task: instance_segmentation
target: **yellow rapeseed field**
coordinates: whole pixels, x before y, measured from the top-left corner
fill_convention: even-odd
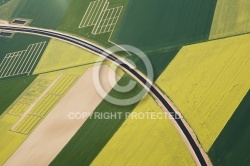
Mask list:
[[[78,47],[69,44],[58,40],[52,39],[51,39],[42,57],[33,73],[33,74],[37,74],[56,70],[63,69],[80,65],[92,63],[96,62],[96,61],[98,57],[95,55]]]
[[[27,135],[20,134],[10,131],[10,129],[14,123],[18,120],[18,117],[16,116],[12,116],[7,114],[4,116],[5,117],[0,119],[0,165],[4,165],[3,164],[10,156],[21,144],[27,137]]]
[[[211,30],[210,35],[210,39],[220,38],[223,37],[235,35],[250,32],[250,1],[248,0],[218,0],[214,16]]]
[[[197,135],[199,140],[207,152],[222,130],[238,106],[250,87],[250,35],[244,35],[235,37],[207,42],[183,47],[175,58],[155,83],[170,97],[180,110]]]
[[[145,165],[143,166],[152,165],[194,165],[192,158],[187,148],[181,138],[172,124],[169,119],[160,119],[148,118],[140,116],[135,116],[133,115],[128,118],[107,144],[102,150],[92,163],[91,165],[115,165],[113,166],[122,165]],[[156,113],[163,113],[160,107],[158,107],[156,103],[148,94],[139,104],[132,113],[147,113],[151,112]]]

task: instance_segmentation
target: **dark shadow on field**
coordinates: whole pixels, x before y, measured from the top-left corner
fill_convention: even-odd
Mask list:
[[[234,113],[216,140],[210,149],[208,153],[211,159],[213,164],[216,166],[226,166],[245,166],[249,165],[250,161],[250,142],[249,144],[250,138],[250,89]],[[227,111],[225,110],[220,110],[223,111]]]
[[[116,34],[113,38],[117,44],[126,44],[134,46],[143,50],[143,51],[162,48],[163,47],[176,46],[180,46],[184,45],[208,40],[209,35],[211,27],[213,17],[216,5],[217,0],[153,0],[149,1],[141,0],[130,0],[129,3],[119,28]]]

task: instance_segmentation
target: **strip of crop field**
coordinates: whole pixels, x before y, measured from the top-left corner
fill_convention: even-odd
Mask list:
[[[185,162],[185,165],[194,165],[192,158],[186,146],[170,121],[168,115],[164,113],[151,96],[147,95],[136,107],[128,118],[101,151],[95,159],[91,164],[92,166],[99,165],[115,165],[113,166],[122,165],[183,165]],[[152,115],[147,117],[146,115]],[[156,118],[157,115],[160,118]]]
[[[20,78],[15,78],[13,79],[0,81],[0,92],[1,96],[0,105],[0,115],[12,104],[25,89],[33,82],[36,77],[37,76],[30,76],[26,77]]]
[[[52,39],[51,39],[45,51],[33,73],[33,74],[37,74],[47,72],[64,69],[66,68],[87,64],[96,62],[97,56],[89,52],[83,50],[75,46],[58,40]]]
[[[183,45],[189,43],[204,41],[208,39],[213,16],[216,4],[216,0],[203,1],[191,0],[174,0],[176,1],[168,0],[158,0],[150,1],[140,0],[134,1],[130,0],[127,8],[121,23],[117,32],[113,39],[118,44],[128,44],[134,46],[143,50],[151,50],[162,48],[162,47],[177,46]]]
[[[61,164],[70,165],[89,165],[94,159],[109,140],[125,120],[125,114],[123,114],[119,120],[119,118],[113,119],[99,119],[89,118],[74,136],[53,161],[50,165],[63,165]],[[114,105],[104,100],[98,105],[98,106],[94,112],[97,113],[102,113],[109,112],[107,113],[124,112],[131,112],[135,108],[136,104],[125,107]],[[129,93],[121,93],[116,92],[113,88],[109,94],[116,97],[121,98],[127,99],[141,91],[142,87],[138,84],[137,84],[133,91]],[[122,86],[126,85],[132,78],[126,74],[118,81],[118,84]]]
[[[248,90],[250,86],[250,49],[249,45],[250,41],[250,35],[243,35],[240,36],[203,43],[183,47],[174,59],[156,82],[159,87],[172,99],[186,119],[198,137],[199,141],[207,152],[230,118]]]
[[[210,149],[208,154],[209,154],[214,165],[225,165],[229,166],[242,165],[248,165],[250,160],[250,156],[249,152],[250,148],[249,140],[250,130],[250,120],[249,122],[250,114],[250,91],[248,91],[248,92],[235,112],[232,117],[226,125]]]
[[[219,0],[217,3],[211,30],[209,39],[223,38],[224,37],[236,35],[250,32],[250,1],[248,0]]]

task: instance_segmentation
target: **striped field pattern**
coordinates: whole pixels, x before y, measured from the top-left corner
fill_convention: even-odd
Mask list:
[[[123,6],[116,7],[112,8],[108,8],[109,4],[110,3],[106,1],[108,0],[99,0],[95,1],[92,1],[89,5],[82,19],[78,28],[82,28],[92,26],[94,26],[91,33],[95,35],[104,33],[111,32],[113,31],[121,13]]]
[[[37,43],[29,45],[27,49],[22,51],[12,52],[14,53],[9,53],[5,56],[0,65],[0,78],[4,78],[17,75],[26,74],[30,74],[34,66],[42,52],[43,49],[46,43],[47,42],[39,42],[41,43]]]
[[[15,126],[13,128],[15,129],[11,129],[11,131],[19,133],[28,135],[39,123],[49,112],[56,104],[59,101],[63,94],[65,94],[70,87],[74,84],[79,76],[78,75],[64,74],[56,83],[41,99],[32,109],[30,112],[26,112],[27,115]],[[9,114],[15,114],[19,115],[25,113],[23,112],[27,110],[26,106],[25,109],[20,109],[24,107],[23,106],[15,105],[12,110],[9,111]]]
[[[29,134],[36,125],[33,124],[37,124],[40,120],[42,118],[38,116],[28,115],[26,116],[25,117],[22,122],[18,124],[15,129],[15,132],[23,134],[27,134],[25,135]]]

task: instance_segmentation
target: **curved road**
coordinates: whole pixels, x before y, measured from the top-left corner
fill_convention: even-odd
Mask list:
[[[184,135],[186,139],[191,147],[197,159],[199,164],[203,166],[209,165],[206,160],[204,155],[201,151],[200,145],[198,145],[197,141],[195,141],[190,132],[187,128],[183,121],[176,112],[171,106],[161,93],[159,91],[154,84],[150,81],[143,75],[134,69],[130,67],[127,62],[119,59],[113,55],[102,49],[82,39],[73,36],[50,30],[38,28],[28,27],[9,25],[0,25],[0,30],[4,30],[22,33],[26,33],[45,36],[65,41],[78,46],[83,47],[94,52],[99,55],[101,55],[108,59],[117,64],[124,69],[131,73],[129,74],[137,78],[142,85],[147,87],[151,94],[153,94],[162,104],[168,111],[172,116],[174,120]]]

